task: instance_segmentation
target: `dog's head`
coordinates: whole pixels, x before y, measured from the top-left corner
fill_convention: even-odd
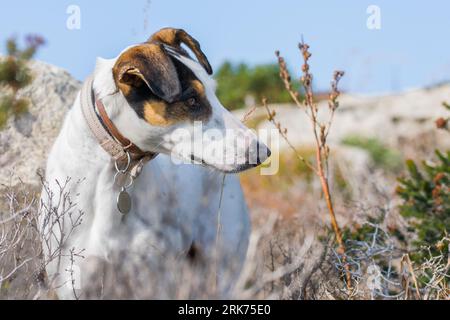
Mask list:
[[[131,140],[144,150],[173,155],[178,158],[210,166],[226,172],[237,172],[256,166],[265,160],[270,154],[268,148],[257,140],[256,135],[224,108],[215,94],[215,81],[210,77],[212,69],[198,42],[183,30],[179,29],[165,28],[152,35],[147,42],[128,48],[119,55],[112,68],[113,79],[116,87],[125,100],[126,108],[119,116],[128,120],[125,128],[118,128]],[[191,59],[187,51],[181,47],[183,43],[196,55],[197,61]]]

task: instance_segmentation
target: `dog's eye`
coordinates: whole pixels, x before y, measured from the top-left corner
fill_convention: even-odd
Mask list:
[[[187,98],[186,102],[188,106],[194,106],[198,103],[197,102],[196,98],[192,97],[188,99]]]

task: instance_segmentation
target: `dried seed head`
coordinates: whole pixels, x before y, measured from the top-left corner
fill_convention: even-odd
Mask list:
[[[445,174],[442,172],[440,172],[433,178],[433,182],[436,184],[440,184],[441,180],[443,180],[445,178]]]
[[[440,186],[436,186],[432,191],[432,196],[434,200],[438,200],[441,196],[442,187]]]
[[[436,243],[436,248],[441,251],[445,248],[445,244],[444,241],[441,240]]]
[[[435,121],[436,125],[436,127],[440,129],[444,129],[446,128],[448,123],[448,119],[445,119],[441,117],[442,118],[439,118]]]
[[[338,81],[339,81],[339,80],[343,75],[344,77],[345,72],[344,71],[336,70],[334,73],[333,78]]]
[[[302,42],[298,44],[299,49],[303,51],[307,51],[309,49],[309,45],[303,42]]]
[[[326,129],[325,125],[321,124],[320,125],[320,136],[321,144],[324,146],[326,142],[325,129]]]

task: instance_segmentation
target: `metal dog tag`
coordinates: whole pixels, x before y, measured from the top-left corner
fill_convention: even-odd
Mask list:
[[[126,188],[122,188],[118,195],[117,200],[117,207],[119,211],[123,214],[128,214],[131,208],[131,198],[129,194],[125,189]]]

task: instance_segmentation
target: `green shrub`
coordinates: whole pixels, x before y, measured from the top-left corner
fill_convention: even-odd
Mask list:
[[[279,70],[277,64],[258,65],[254,67],[250,67],[245,64],[233,64],[229,62],[224,62],[216,73],[215,77],[218,83],[217,92],[218,97],[223,104],[230,110],[245,107],[245,100],[247,96],[252,96],[258,103],[265,95],[270,101],[280,103],[287,102],[291,102],[289,94],[284,88],[283,84],[279,77]],[[293,82],[296,89],[300,87],[298,82]]]
[[[348,136],[341,141],[345,145],[361,148],[369,153],[371,159],[375,165],[386,170],[395,172],[399,170],[402,166],[402,161],[401,157],[399,153],[389,148],[383,144],[376,138],[371,138],[356,136]]]
[[[14,38],[8,39],[6,44],[7,56],[3,59],[0,60],[0,88],[6,88],[5,93],[0,100],[0,129],[4,127],[8,119],[11,115],[18,116],[28,110],[28,100],[16,98],[18,90],[27,86],[32,82],[32,77],[27,66],[28,61],[34,56],[38,48],[44,44],[44,40],[38,36],[27,36],[25,40],[25,49],[19,49],[16,41]]]
[[[403,177],[398,179],[399,184],[396,191],[398,195],[402,198],[403,202],[400,206],[400,212],[404,217],[413,218],[412,225],[416,233],[418,238],[415,244],[418,246],[430,246],[436,253],[441,252],[443,248],[439,248],[440,241],[450,230],[450,151],[443,153],[436,151],[438,162],[431,164],[422,161],[422,169],[421,171],[413,160],[408,160],[406,163],[408,171],[408,177]],[[415,256],[416,259],[421,257]]]

